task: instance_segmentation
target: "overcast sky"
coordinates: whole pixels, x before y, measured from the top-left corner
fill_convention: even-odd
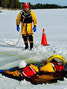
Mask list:
[[[21,2],[30,2],[32,4],[40,3],[44,4],[48,3],[46,4],[55,4],[60,5],[67,6],[67,0],[18,0]]]

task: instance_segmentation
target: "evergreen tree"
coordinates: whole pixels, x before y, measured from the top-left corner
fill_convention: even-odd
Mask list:
[[[6,8],[7,8],[9,4],[9,0],[4,0],[3,4],[4,2],[3,6]]]
[[[0,0],[0,7],[7,8],[15,9],[19,8],[17,9],[22,9],[23,7],[23,3],[24,5],[23,1],[21,4],[19,1],[20,0]],[[53,4],[40,4],[40,3],[33,5],[30,3],[28,4],[30,4],[30,8],[33,9],[41,9],[50,8],[48,9],[53,8],[67,8],[67,6],[60,6]]]

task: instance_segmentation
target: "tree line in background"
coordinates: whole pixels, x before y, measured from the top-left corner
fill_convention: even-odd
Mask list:
[[[23,9],[23,3],[24,5],[23,1],[22,3],[18,1],[20,0],[0,0],[0,7],[4,8],[13,9]],[[61,6],[53,4],[40,4],[40,3],[33,5],[30,3],[28,4],[30,4],[30,8],[33,9],[41,9],[50,8],[48,9],[53,8],[67,8],[67,6]]]

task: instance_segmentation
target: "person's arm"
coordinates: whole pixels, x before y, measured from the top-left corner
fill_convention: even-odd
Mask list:
[[[19,14],[17,16],[16,21],[16,25],[20,25],[21,17],[21,12],[19,12]]]
[[[37,21],[35,13],[31,10],[31,14],[33,22],[33,25],[36,26],[37,25]]]
[[[20,26],[21,16],[21,11],[17,16],[16,22],[17,28],[18,33],[20,29],[19,24]]]

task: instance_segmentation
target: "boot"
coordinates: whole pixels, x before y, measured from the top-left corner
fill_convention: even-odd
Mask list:
[[[30,50],[34,49],[33,48],[33,43],[30,43]]]
[[[28,43],[25,43],[25,50],[28,49]]]

